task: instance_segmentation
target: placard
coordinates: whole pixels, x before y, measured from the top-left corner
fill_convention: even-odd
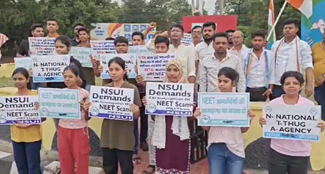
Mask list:
[[[154,54],[153,52],[147,49],[146,45],[140,45],[138,46],[129,46],[129,48],[128,52],[132,54]]]
[[[89,112],[89,116],[92,117],[96,117],[115,120],[132,121],[133,121],[133,114],[130,109],[131,104],[135,103],[134,102],[134,89],[124,88],[103,87],[101,86],[91,86],[90,93],[90,100],[91,104]]]
[[[27,124],[41,124],[41,120],[39,116],[38,110],[36,110],[35,105],[35,103],[39,101],[37,96],[1,96],[0,99],[0,125],[13,125],[18,123]]]
[[[90,41],[91,47],[91,54],[97,59],[99,59],[98,56],[104,54],[114,54],[116,53],[114,44],[114,40],[92,40]]]
[[[194,84],[187,83],[180,84],[182,83],[163,83],[147,82],[146,87],[146,97],[147,103],[146,110],[146,114],[157,115],[164,115],[181,116],[185,116],[189,117],[193,115],[193,108],[194,88]]]
[[[67,89],[60,89],[44,88],[40,88],[38,89],[39,93],[39,106],[40,104],[39,111],[40,117],[56,118],[63,119],[81,119],[80,105],[79,101],[79,90]]]
[[[236,127],[249,127],[250,120],[248,115],[249,105],[249,93],[235,93],[213,92],[198,92],[198,106],[202,114],[198,120],[198,126],[215,126]]]
[[[143,76],[145,82],[146,81],[162,81],[165,77],[166,69],[166,65],[168,62],[169,61],[176,58],[176,54],[152,54],[148,55],[142,54],[138,54],[137,60],[138,70],[138,74]]]
[[[185,33],[181,40],[181,43],[187,46],[188,46],[193,43],[191,34]]]
[[[125,61],[126,65],[126,69],[128,78],[135,78],[137,75],[135,71],[136,61],[136,54],[103,54],[105,55],[100,55],[100,64],[103,68],[103,72],[101,74],[101,79],[110,79],[108,64],[108,63],[112,58],[119,57],[123,59]]]
[[[32,65],[31,62],[31,58],[29,57],[16,57],[15,59],[14,57],[15,67],[16,68],[17,68],[21,67],[27,69],[25,70],[30,70],[32,66],[30,65]]]
[[[29,37],[29,48],[32,55],[51,55],[56,54],[55,49],[55,39],[57,38],[39,37]]]
[[[79,61],[81,63],[82,67],[85,67],[92,68],[91,57],[90,59],[91,52],[91,48],[81,47],[71,47],[71,49],[69,53],[69,55],[73,57]]]
[[[34,83],[53,82],[63,82],[64,80],[63,75],[63,71],[70,63],[70,56],[68,55],[52,55],[48,56],[32,56],[32,61],[33,61],[32,65],[33,73],[33,81]]]
[[[270,104],[263,107],[263,116],[266,120],[266,125],[263,125],[263,138],[285,139],[292,140],[313,141],[317,142],[321,140],[320,139],[321,129],[316,126],[320,123],[321,119],[321,106],[316,106],[294,105],[274,105]]]

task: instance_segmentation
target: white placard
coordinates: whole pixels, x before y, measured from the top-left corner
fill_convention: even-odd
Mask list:
[[[123,59],[125,61],[126,65],[126,69],[128,78],[135,78],[137,74],[136,74],[135,70],[136,62],[136,54],[103,54],[105,55],[100,55],[100,64],[103,68],[103,72],[101,74],[101,79],[110,79],[108,64],[111,59],[115,57],[119,57]]]
[[[69,53],[69,55],[73,57],[79,61],[81,63],[82,67],[85,67],[92,68],[91,57],[90,59],[91,52],[91,48],[81,47],[71,47],[71,49]]]
[[[57,38],[39,37],[29,37],[29,48],[32,55],[51,55],[56,54],[55,49],[55,39]]]

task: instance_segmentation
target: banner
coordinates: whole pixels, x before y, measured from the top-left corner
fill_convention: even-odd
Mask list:
[[[123,36],[129,39],[130,44],[132,40],[132,33],[136,31],[139,31],[143,33],[148,29],[149,23],[97,23],[91,25],[95,27],[95,28],[90,31],[91,39],[94,40],[104,40],[109,37],[115,38],[119,36]],[[156,32],[156,28],[155,28],[150,31],[145,39],[146,40],[153,39]]]
[[[56,38],[38,37],[30,37],[28,38],[29,42],[29,49],[33,56],[34,55],[51,55],[56,54],[55,50],[55,46],[54,46]]]
[[[15,69],[21,67],[27,69],[25,70],[30,70],[32,68],[31,59],[30,57],[17,57],[15,58],[14,59],[15,65]]]
[[[119,57],[123,59],[125,61],[126,65],[126,69],[128,78],[135,78],[137,74],[136,74],[135,70],[136,62],[136,54],[103,54],[105,55],[100,55],[100,64],[103,68],[103,72],[101,74],[101,79],[110,79],[109,70],[108,64],[110,60],[111,59],[115,57]]]
[[[82,67],[85,67],[92,68],[91,57],[90,59],[91,52],[91,48],[79,47],[71,47],[71,51],[70,49],[69,55],[73,57],[79,61],[81,63]]]
[[[64,80],[63,75],[63,71],[70,63],[70,56],[68,55],[53,55],[49,56],[32,56],[33,81],[34,83],[55,82],[63,82]]]
[[[316,126],[320,123],[321,119],[321,106],[316,106],[280,105],[273,105],[269,104],[263,108],[263,116],[266,120],[266,125],[263,125],[263,137],[266,138],[282,139],[295,140],[310,141],[314,141],[318,142],[320,139],[321,129]]]
[[[146,97],[147,103],[146,110],[146,114],[155,115],[163,115],[182,116],[186,116],[188,117],[193,116],[193,110],[194,88],[194,84],[186,83],[187,84],[173,83],[161,83],[147,82],[146,87]]]
[[[193,43],[191,34],[185,33],[184,34],[184,35],[181,40],[181,44],[182,43],[187,46],[188,46]]]
[[[198,121],[198,126],[216,126],[239,127],[249,127],[250,120],[248,115],[249,105],[250,100],[249,99],[249,93],[232,93],[210,92],[198,92],[198,106],[202,114]]]
[[[114,54],[116,53],[115,49],[114,42],[113,40],[101,40],[97,41],[90,41],[91,47],[91,54],[97,59],[98,56],[104,54]]]
[[[131,104],[135,103],[134,102],[134,89],[124,88],[103,87],[99,86],[91,86],[90,93],[90,99],[91,105],[89,111],[89,116],[92,117],[96,117],[115,120],[132,121],[133,121],[133,114],[130,109]]]
[[[313,0],[313,13],[311,17],[307,18],[303,15],[302,14],[301,23],[301,37],[304,41],[308,42],[308,44],[312,46],[316,43],[324,41],[323,40],[323,34],[325,30],[325,17],[324,13],[325,5],[325,1],[321,0]]]
[[[7,96],[5,97],[1,96],[0,99],[0,125],[13,125],[18,123],[27,124],[41,124],[41,120],[39,116],[38,110],[36,110],[35,105],[35,103],[39,101],[37,96]]]
[[[40,88],[38,89],[39,95],[39,109],[40,117],[56,118],[63,119],[81,119],[81,115],[79,99],[79,90],[67,89],[60,89],[44,88]]]
[[[168,62],[169,61],[176,58],[176,55],[174,54],[156,54],[146,55],[138,54],[137,61],[138,70],[138,74],[143,76],[145,82],[146,81],[162,81],[165,77],[166,69],[166,65]]]

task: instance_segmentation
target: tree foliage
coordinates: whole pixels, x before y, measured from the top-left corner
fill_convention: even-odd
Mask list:
[[[92,23],[145,23],[156,22],[158,25],[158,29],[163,30],[175,23],[181,23],[182,16],[187,16],[191,15],[191,8],[187,0],[153,0],[149,1],[143,0],[123,0],[121,5],[110,0],[0,0],[0,32],[8,36],[10,39],[6,44],[2,55],[14,55],[19,43],[24,39],[30,35],[30,28],[32,24],[37,23],[45,24],[47,19],[54,18],[59,21],[59,33],[64,35],[73,36],[73,24],[80,22],[85,24],[90,28]]]

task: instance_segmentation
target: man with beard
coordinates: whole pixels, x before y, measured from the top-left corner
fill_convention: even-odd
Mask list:
[[[236,31],[234,30],[230,29],[225,32],[227,33],[229,38],[228,41],[228,49],[231,49],[233,46],[233,39],[232,41],[233,33]]]
[[[214,54],[205,57],[203,61],[200,66],[200,76],[199,83],[200,87],[199,92],[220,92],[218,85],[218,74],[220,69],[224,67],[229,67],[235,69],[239,75],[239,79],[237,85],[237,92],[245,92],[245,75],[244,75],[242,59],[232,54],[229,54],[227,50],[228,48],[228,35],[225,33],[218,33],[213,36],[212,42],[213,41]]]
[[[251,35],[251,43],[253,48],[246,52],[242,54],[242,58],[244,62],[244,71],[246,79],[246,92],[250,93],[250,101],[254,102],[257,101],[266,101],[269,97],[271,93],[273,85],[269,85],[269,83],[271,72],[270,68],[271,62],[274,58],[274,54],[271,51],[264,49],[265,39],[265,34],[262,32],[256,32]]]
[[[203,24],[203,30],[202,28],[204,42],[199,43],[195,48],[195,61],[196,69],[197,79],[199,79],[199,71],[200,73],[199,66],[200,62],[202,62],[203,58],[214,53],[213,45],[212,42],[212,38],[215,33],[216,29],[216,26],[214,22],[207,22]]]
[[[76,23],[74,26],[74,35],[75,33],[74,39],[73,37],[70,41],[73,47],[74,46],[78,46],[80,43],[81,42],[79,38],[78,30],[81,28],[85,28],[85,25],[81,23]]]

